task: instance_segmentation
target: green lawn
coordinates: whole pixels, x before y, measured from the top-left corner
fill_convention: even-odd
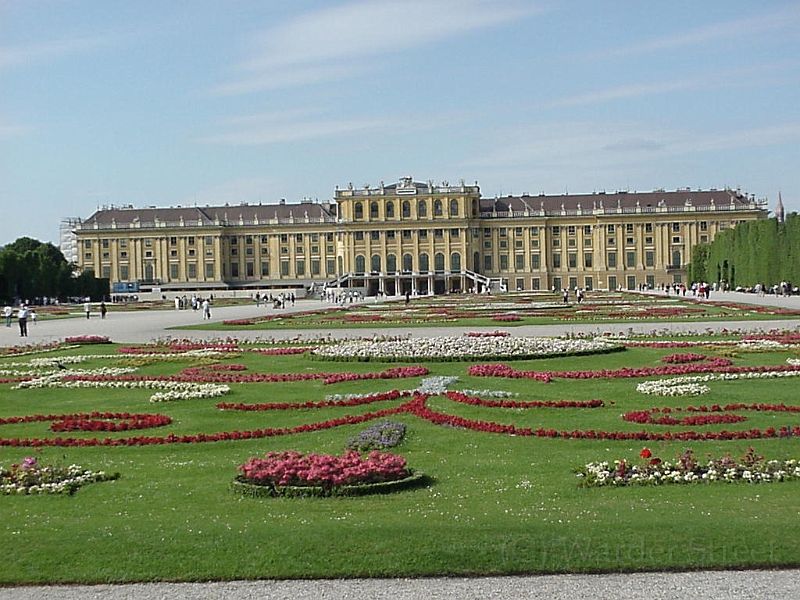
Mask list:
[[[738,458],[752,445],[761,454],[777,459],[800,458],[799,438],[680,443],[538,438],[487,433],[436,425],[408,413],[392,417],[408,426],[407,438],[395,451],[433,479],[430,486],[383,496],[299,499],[241,497],[228,489],[239,463],[272,450],[341,453],[348,438],[365,428],[364,424],[255,440],[121,447],[0,448],[0,464],[7,466],[31,455],[46,463],[76,464],[122,474],[118,481],[89,484],[72,496],[0,496],[0,546],[6,550],[0,569],[0,584],[380,576],[468,575],[798,566],[800,560],[799,482],[583,489],[572,469],[593,460],[636,459],[644,444],[667,459],[691,447],[697,455],[730,453]],[[218,401],[251,403],[323,400],[326,394],[364,393],[414,388],[422,378],[362,381],[325,385],[318,382],[234,384],[226,397],[150,404],[148,390],[59,389],[11,390],[11,384],[0,385],[0,417],[102,411],[168,414],[174,421],[166,427],[127,433],[69,433],[61,437],[116,437],[176,435],[297,426],[397,406],[397,401],[356,407],[252,412],[216,410]],[[605,408],[540,408],[508,409],[461,405],[438,395],[428,405],[444,414],[533,428],[664,431],[665,427],[630,424],[619,418],[627,410],[737,402],[792,403],[795,379],[713,382],[711,394],[697,398],[661,398],[635,392],[636,379],[555,380],[551,383],[466,376],[470,363],[428,363],[432,375],[458,375],[451,389],[498,389],[519,393],[517,400],[605,400]],[[606,355],[508,363],[518,370],[577,370],[660,365],[661,356],[684,351],[641,348]],[[394,365],[378,363],[342,363],[311,361],[301,356],[264,356],[248,353],[221,362],[247,365],[247,373],[374,372]],[[745,424],[703,426],[714,431],[800,425],[797,414],[747,411]],[[54,438],[46,423],[2,424],[0,438]],[[733,360],[738,365],[783,364],[792,353],[744,354]],[[161,362],[140,368],[141,374],[174,374],[191,363]],[[102,346],[70,351],[105,355],[116,347]],[[82,368],[110,364],[96,359]]]

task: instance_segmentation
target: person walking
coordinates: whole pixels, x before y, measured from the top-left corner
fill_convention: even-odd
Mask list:
[[[88,300],[84,305],[84,311],[86,315],[86,319],[90,319],[91,305],[91,304]]]
[[[203,318],[211,320],[210,302],[208,298],[202,302],[203,314]]]
[[[10,305],[6,305],[3,312],[6,322],[6,327],[11,327],[12,316],[13,314],[13,309]]]
[[[108,310],[106,305],[104,301],[102,301],[100,305],[100,309],[101,319],[105,319]]]
[[[26,304],[22,304],[19,309],[17,314],[21,337],[27,337],[28,335],[27,322],[30,312]]]

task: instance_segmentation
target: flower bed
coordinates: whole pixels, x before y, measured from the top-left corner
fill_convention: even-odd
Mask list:
[[[762,456],[758,456],[751,447],[739,461],[727,455],[720,458],[709,458],[703,462],[696,459],[692,450],[687,450],[674,462],[665,461],[653,456],[651,451],[645,447],[640,454],[641,461],[637,464],[624,460],[617,460],[612,463],[606,461],[589,463],[575,470],[577,476],[582,479],[581,486],[590,487],[640,485],[690,484],[718,482],[768,483],[800,479],[800,461],[794,459],[781,461],[775,460],[767,460]]]
[[[354,340],[315,349],[309,356],[330,360],[357,361],[381,360],[399,362],[417,360],[423,357],[429,361],[462,361],[478,359],[514,359],[518,360],[548,357],[606,353],[621,350],[625,347],[606,340],[589,340],[534,337],[516,337],[494,335],[490,336],[440,336],[429,338],[394,340]]]
[[[106,336],[101,336],[86,335],[82,336],[67,337],[64,339],[65,343],[74,344],[88,345],[95,344],[110,344],[111,340]]]
[[[26,457],[21,464],[12,464],[10,468],[0,467],[0,493],[7,495],[60,494],[72,495],[82,486],[90,483],[117,479],[119,474],[107,474],[103,471],[94,472],[75,464],[64,467],[49,465],[40,465],[37,458],[31,457]]]
[[[398,422],[393,422],[388,420],[375,423],[355,436],[351,437],[345,445],[346,449],[363,453],[378,450],[385,450],[398,445],[403,441],[406,432],[406,428],[405,424]]]
[[[406,460],[401,456],[375,451],[366,456],[348,449],[343,456],[313,454],[305,455],[292,451],[266,453],[265,459],[252,457],[244,464],[236,468],[241,472],[232,485],[234,490],[251,495],[284,496],[290,497],[311,496],[362,495],[368,493],[383,493],[423,482],[422,476],[411,471],[407,466]]]

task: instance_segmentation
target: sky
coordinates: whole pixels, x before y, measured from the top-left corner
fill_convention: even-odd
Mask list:
[[[800,210],[800,1],[674,0],[665,3],[636,0],[295,0],[288,2],[253,0],[135,0],[0,0],[0,214],[0,246],[24,236],[57,244],[62,218],[88,218],[101,206],[201,206],[332,200],[336,187],[391,184],[408,175],[419,181],[479,183],[483,195],[585,193],[621,190],[738,188],[775,206],[779,193],[787,212]]]

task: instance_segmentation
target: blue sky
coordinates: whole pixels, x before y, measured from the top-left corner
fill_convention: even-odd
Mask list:
[[[137,1],[0,0],[0,245],[24,236],[57,243],[61,217],[88,217],[101,205],[160,206],[294,202],[306,197],[329,201],[336,186],[391,183],[406,175],[422,180],[479,182],[484,196],[598,191],[738,187],[774,205],[780,191],[786,211],[800,211],[800,2],[723,0],[652,2],[631,1],[399,0],[265,2],[256,0]]]

